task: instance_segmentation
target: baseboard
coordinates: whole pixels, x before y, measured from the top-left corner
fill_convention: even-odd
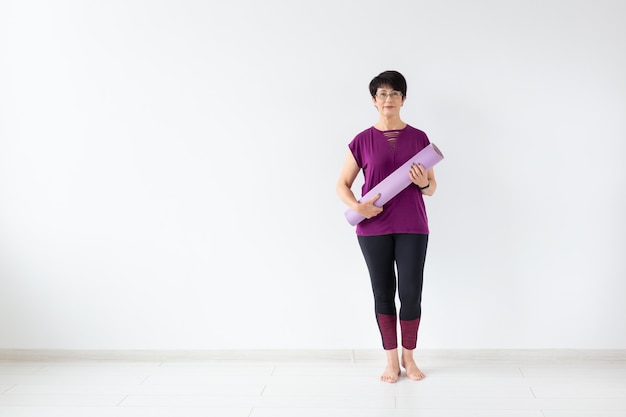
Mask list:
[[[340,362],[355,362],[384,359],[383,350],[361,349],[292,349],[214,350],[82,350],[60,349],[0,349],[0,361],[44,361],[48,362],[59,361],[119,361],[142,362],[237,361],[287,361],[300,362],[317,361]],[[420,359],[433,361],[444,360],[448,362],[461,361],[465,363],[475,361],[480,363],[491,362],[511,362],[544,363],[555,361],[579,362],[581,366],[588,364],[626,362],[626,349],[417,349],[416,354]]]

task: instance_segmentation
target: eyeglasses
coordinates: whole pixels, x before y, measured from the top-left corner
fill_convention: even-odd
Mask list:
[[[403,96],[404,95],[400,92],[396,91],[393,91],[389,93],[385,92],[381,92],[376,94],[376,97],[381,100],[385,100],[388,98],[390,98],[394,100],[399,98]]]

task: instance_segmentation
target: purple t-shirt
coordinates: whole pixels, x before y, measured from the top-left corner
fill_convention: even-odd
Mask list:
[[[362,169],[364,176],[364,182],[361,195],[365,195],[371,189],[430,143],[426,133],[408,125],[402,130],[380,131],[372,126],[360,133],[350,142],[349,147],[358,165]],[[356,228],[357,235],[367,236],[403,233],[429,234],[428,221],[422,193],[417,186],[411,184],[383,206],[383,211],[377,216],[361,221]]]

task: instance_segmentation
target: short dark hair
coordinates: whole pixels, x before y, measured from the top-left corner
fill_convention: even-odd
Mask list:
[[[378,88],[385,86],[390,86],[394,90],[401,92],[403,96],[406,96],[407,85],[405,77],[397,71],[389,70],[381,73],[377,76],[373,78],[369,85],[369,89],[372,97],[375,97],[377,92]]]

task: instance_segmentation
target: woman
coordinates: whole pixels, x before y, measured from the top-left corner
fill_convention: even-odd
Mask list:
[[[360,203],[351,190],[354,181],[359,172],[363,170],[365,180],[362,189],[362,196],[427,145],[429,141],[425,133],[405,123],[400,116],[400,111],[406,99],[406,81],[403,75],[396,71],[385,71],[371,81],[369,87],[373,103],[379,114],[378,123],[358,134],[349,145],[349,150],[337,184],[337,194],[346,205],[366,219],[356,226],[357,237],[368,268],[374,297],[376,318],[387,357],[387,366],[380,378],[384,382],[395,383],[400,375],[400,365],[404,368],[408,377],[414,380],[419,380],[425,377],[415,362],[413,357],[421,315],[421,297],[424,265],[429,231],[423,195],[433,195],[437,187],[433,169],[425,170],[423,166],[414,164],[406,174],[413,183],[380,208],[374,205],[379,196]],[[400,302],[399,316],[402,346],[401,358],[398,354],[397,317],[395,301],[396,283]]]

